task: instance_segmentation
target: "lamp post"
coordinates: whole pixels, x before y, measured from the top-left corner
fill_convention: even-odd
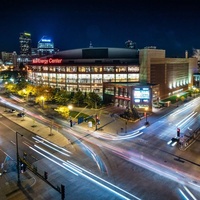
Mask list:
[[[19,187],[21,183],[20,179],[20,175],[19,162],[19,157],[18,142],[18,134],[22,137],[24,136],[18,132],[16,132],[16,152],[17,166],[17,175],[18,179],[17,177],[17,183]]]

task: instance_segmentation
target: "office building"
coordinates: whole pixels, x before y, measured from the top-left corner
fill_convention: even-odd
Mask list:
[[[31,55],[31,34],[26,32],[22,32],[24,33],[20,33],[19,41],[20,45],[20,56],[25,57],[27,57]]]

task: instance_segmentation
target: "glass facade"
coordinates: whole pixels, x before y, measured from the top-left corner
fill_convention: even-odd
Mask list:
[[[90,92],[94,91],[100,95],[102,95],[103,91],[103,82],[139,82],[139,66],[135,65],[135,66],[131,65],[113,66],[98,66],[94,65],[82,66],[83,65],[77,66],[63,66],[43,65],[45,66],[37,65],[32,65],[29,74],[29,79],[37,85],[48,85],[53,87],[65,89],[68,91],[75,91],[80,90],[84,92]]]

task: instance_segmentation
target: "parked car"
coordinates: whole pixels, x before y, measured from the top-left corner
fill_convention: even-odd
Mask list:
[[[10,113],[13,113],[17,111],[15,109],[11,109],[7,111]]]
[[[18,113],[17,116],[20,117],[24,117],[25,115],[25,113],[21,112],[22,113]]]

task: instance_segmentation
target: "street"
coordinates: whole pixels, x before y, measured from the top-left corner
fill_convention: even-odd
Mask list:
[[[137,131],[131,130],[129,125],[126,135],[108,134],[104,134],[104,131],[95,131],[84,129],[77,125],[72,128],[64,127],[58,130],[67,139],[64,149],[70,152],[69,154],[65,152],[66,156],[61,153],[56,151],[48,146],[43,146],[46,142],[41,138],[35,140],[32,136],[31,132],[28,133],[22,126],[18,127],[17,125],[2,117],[1,136],[4,140],[1,144],[2,149],[13,157],[15,157],[15,147],[8,141],[14,141],[15,130],[19,131],[25,135],[29,142],[23,142],[19,144],[21,153],[25,150],[29,156],[31,164],[37,165],[38,170],[42,173],[42,169],[48,169],[49,180],[58,185],[62,182],[66,183],[67,190],[72,192],[66,192],[66,197],[76,199],[80,199],[79,195],[85,195],[83,199],[88,199],[88,188],[91,188],[92,183],[94,194],[90,190],[90,195],[94,199],[135,199],[161,199],[167,198],[167,194],[171,194],[171,199],[182,199],[182,193],[187,194],[186,186],[198,200],[199,194],[199,161],[198,157],[199,149],[197,142],[186,151],[180,151],[177,146],[172,147],[166,144],[176,133],[176,125],[182,121],[180,125],[182,133],[187,130],[186,122],[190,124],[190,129],[195,128],[197,117],[191,117],[189,121],[185,116],[189,116],[193,109],[199,113],[198,102],[198,98],[191,103],[185,106],[158,118],[153,122],[150,118],[151,124],[148,128],[144,127]],[[77,185],[80,181],[80,176],[86,183],[81,185],[81,191],[84,190],[84,194],[77,189]],[[94,175],[104,179],[102,180],[94,178]],[[69,186],[67,180],[71,181]],[[12,127],[12,131],[7,127]],[[109,126],[109,131],[113,128]],[[7,138],[9,134],[11,138]],[[37,157],[37,161],[33,159]],[[89,170],[89,173],[84,170]],[[109,180],[109,183],[104,182]],[[114,187],[109,184],[114,184]],[[10,145],[9,149],[7,145]]]

